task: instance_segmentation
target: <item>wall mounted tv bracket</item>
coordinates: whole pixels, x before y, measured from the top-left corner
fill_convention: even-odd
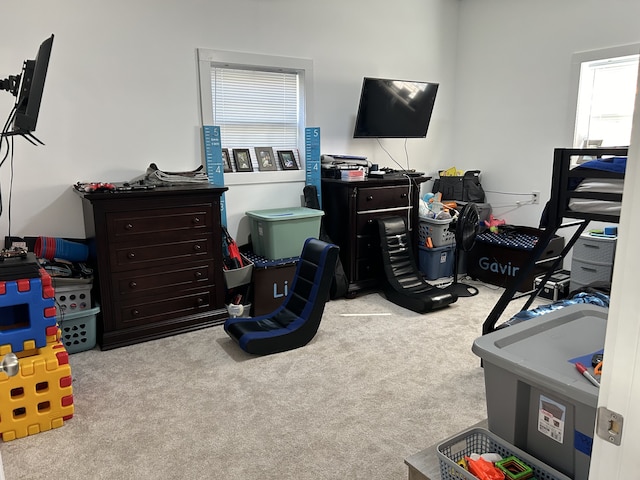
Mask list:
[[[11,93],[16,98],[18,95],[20,85],[21,75],[11,75],[5,79],[0,79],[0,90],[5,90]],[[8,131],[6,132],[0,132],[0,138],[17,135],[20,135],[32,144],[35,145],[39,144],[44,145],[45,144],[30,132],[20,131]]]
[[[10,92],[13,96],[17,96],[18,91],[21,77],[20,75],[11,75],[4,80],[0,79],[0,90],[5,90]]]

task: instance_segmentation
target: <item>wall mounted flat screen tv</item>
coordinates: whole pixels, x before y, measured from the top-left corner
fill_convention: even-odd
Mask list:
[[[16,106],[15,117],[13,127],[14,131],[27,133],[35,131],[41,103],[52,47],[54,35],[50,35],[40,46],[35,60],[25,60],[23,67],[19,92]]]
[[[426,137],[439,84],[427,82],[386,79],[365,77],[363,81],[360,100],[355,125],[354,138],[422,138]]]

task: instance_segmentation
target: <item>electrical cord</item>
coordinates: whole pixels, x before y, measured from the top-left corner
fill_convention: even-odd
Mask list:
[[[410,168],[409,157],[407,147],[407,138],[405,138],[404,143],[404,148],[406,160],[408,171]]]
[[[10,142],[11,146],[10,151],[11,151],[10,158],[10,175],[9,190],[8,207],[7,211],[8,215],[8,237],[11,241],[12,236],[11,231],[12,220],[11,216],[12,194],[13,190],[14,170],[14,140],[11,136]],[[2,204],[0,198],[0,216],[2,213]]]
[[[406,138],[405,141],[405,146],[404,144],[405,153],[407,160],[407,166],[406,170],[405,167],[400,164],[381,143],[379,138],[376,138],[377,141],[379,145],[382,149],[389,157],[400,169],[404,171],[409,170],[408,165],[409,167],[409,162],[408,153],[406,147]]]
[[[408,183],[408,196],[407,198],[409,206],[411,203],[411,199],[413,195],[413,188],[420,188],[415,179],[406,173],[402,175],[407,179]],[[379,138],[375,138],[382,149],[389,157],[401,170],[406,172],[408,168],[406,169],[398,162],[382,144]],[[413,227],[411,221],[410,210],[408,210],[407,215],[407,225],[410,231]],[[409,158],[407,148],[407,140],[405,137],[404,148],[407,161],[407,168],[409,165]]]
[[[529,193],[522,193],[508,192],[494,191],[486,190],[487,189],[483,190],[487,193],[501,194],[503,195],[522,196],[530,196],[533,194]]]
[[[7,159],[10,158],[10,180],[8,206],[8,238],[11,238],[11,204],[14,169],[14,158],[13,154],[14,150],[14,145],[13,136],[7,135],[11,124],[15,116],[17,109],[14,105],[3,127],[0,138],[0,155],[2,152],[2,146],[6,141],[6,151],[0,161],[0,170]],[[0,216],[2,216],[4,209],[2,198],[2,189],[0,183]]]

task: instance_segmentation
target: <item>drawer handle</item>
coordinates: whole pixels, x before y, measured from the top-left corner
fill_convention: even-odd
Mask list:
[[[408,197],[408,194],[406,193],[402,193],[401,195],[401,199],[402,198],[404,199]]]
[[[130,252],[127,254],[127,258],[132,259],[136,258],[135,257],[135,253],[134,252]]]
[[[196,243],[193,247],[194,251],[198,252],[202,249],[201,245],[197,244]]]
[[[593,268],[583,267],[581,267],[582,269],[583,270],[591,272],[597,272],[597,269]]]
[[[372,201],[374,197],[372,196],[374,195],[370,195],[366,197],[367,202],[368,201]]]
[[[134,317],[139,316],[140,312],[138,311],[140,310],[135,309],[131,310],[131,315]]]
[[[199,224],[201,220],[200,219],[199,217],[194,217],[193,222],[195,224]]]
[[[197,306],[202,306],[205,302],[203,298],[202,297],[198,297],[196,300]]]
[[[200,278],[203,276],[202,272],[198,271],[194,273],[195,278],[199,279]]]
[[[368,219],[367,222],[368,224],[372,224],[374,221],[373,219]]]
[[[125,230],[131,230],[133,229],[133,225],[130,223],[129,223],[125,225]]]
[[[131,281],[129,284],[129,286],[131,289],[135,289],[137,287],[137,283],[135,281]]]
[[[597,245],[593,245],[585,243],[586,244],[583,244],[585,248],[599,249],[599,246]]]

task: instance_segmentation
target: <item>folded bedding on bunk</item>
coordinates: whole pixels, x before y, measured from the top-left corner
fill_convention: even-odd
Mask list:
[[[586,192],[616,193],[623,194],[624,180],[622,179],[584,179],[575,189],[575,191]]]
[[[615,178],[571,177],[569,181],[569,189],[578,192],[609,193],[622,194],[625,179]],[[570,198],[569,203],[569,209],[576,212],[605,214],[619,216],[621,208],[621,202],[594,199],[578,198]],[[611,157],[591,160],[583,163],[574,169],[574,171],[583,170],[587,170],[584,175],[592,175],[594,170],[625,174],[627,157]]]
[[[589,213],[604,214],[608,215],[619,216],[621,211],[621,202],[616,202],[600,200],[574,198],[569,201],[569,209],[574,212]]]

